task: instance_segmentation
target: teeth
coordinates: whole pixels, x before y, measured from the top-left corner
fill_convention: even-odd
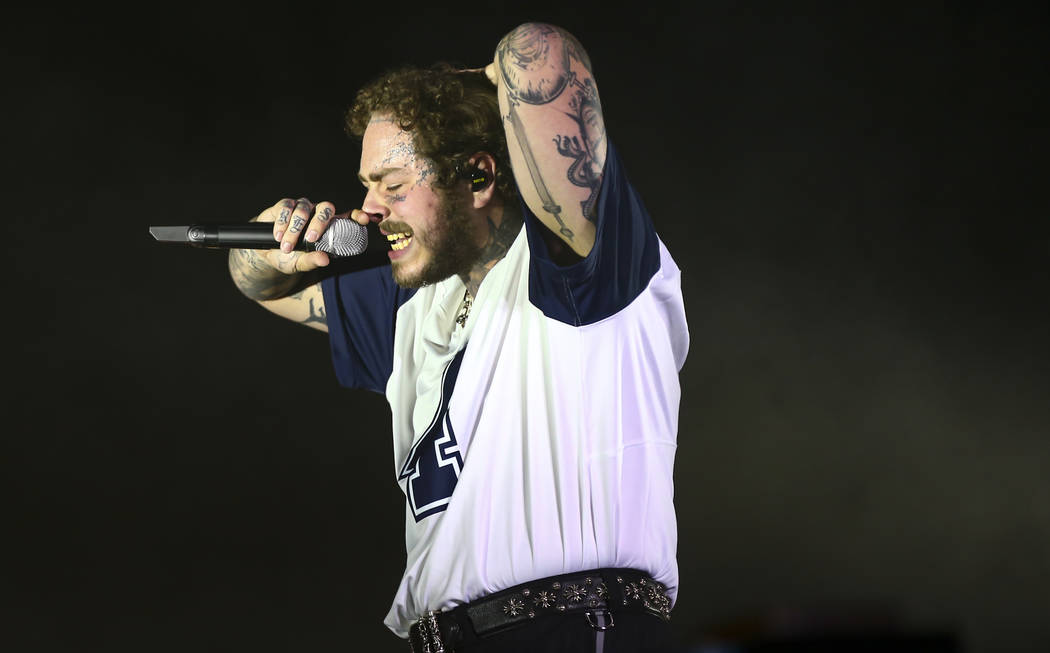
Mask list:
[[[390,243],[391,249],[395,251],[404,249],[410,244],[412,237],[411,233],[405,232],[398,232],[385,235],[387,239]]]

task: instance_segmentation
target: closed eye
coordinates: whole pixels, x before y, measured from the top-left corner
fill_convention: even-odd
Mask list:
[[[392,184],[387,186],[387,191],[394,191],[401,187],[402,186],[401,182],[396,184]]]

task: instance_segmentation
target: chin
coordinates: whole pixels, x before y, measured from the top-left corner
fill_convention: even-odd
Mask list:
[[[414,260],[410,262],[395,261],[390,265],[394,282],[403,288],[419,288],[441,282],[470,268],[470,264],[464,265],[459,257],[454,256],[455,252],[443,253],[436,255],[426,252],[428,256],[418,257],[424,260]]]
[[[394,263],[391,269],[393,279],[398,286],[408,289],[417,289],[437,282],[441,280],[432,278],[432,275],[427,275],[427,268],[420,269],[414,265],[415,269],[405,269],[405,266]]]
[[[408,289],[415,288],[419,288],[426,284],[416,275],[408,275],[392,268],[392,275],[393,279],[398,286]]]

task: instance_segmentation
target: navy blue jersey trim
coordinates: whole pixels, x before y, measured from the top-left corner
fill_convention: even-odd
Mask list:
[[[530,254],[529,289],[530,301],[548,317],[573,326],[580,326],[597,322],[617,313],[633,301],[647,286],[660,267],[659,242],[650,217],[640,197],[627,180],[618,151],[609,143],[601,187],[595,207],[598,215],[595,244],[588,256],[569,266],[561,267],[551,260],[540,230],[545,228],[522,200]]]
[[[463,464],[463,457],[450,419],[449,406],[466,348],[455,354],[444,370],[441,385],[441,394],[434,417],[430,425],[412,446],[398,476],[398,481],[405,481],[405,495],[416,522],[446,509],[455,489]]]
[[[363,388],[383,394],[392,371],[395,321],[398,309],[416,293],[415,289],[403,289],[393,281],[390,266],[386,265],[327,278],[321,282],[335,374],[340,384],[350,388]]]

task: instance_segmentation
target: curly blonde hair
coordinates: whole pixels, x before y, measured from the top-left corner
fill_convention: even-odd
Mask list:
[[[483,72],[469,72],[460,70],[447,63],[438,63],[426,68],[410,66],[392,69],[359,90],[351,107],[346,113],[346,132],[360,140],[373,114],[391,115],[401,129],[412,132],[416,151],[434,163],[435,171],[434,186],[447,190],[462,179],[469,157],[479,151],[489,152],[496,161],[496,187],[506,202],[517,197],[517,189],[509,163],[509,155],[495,88]]]

